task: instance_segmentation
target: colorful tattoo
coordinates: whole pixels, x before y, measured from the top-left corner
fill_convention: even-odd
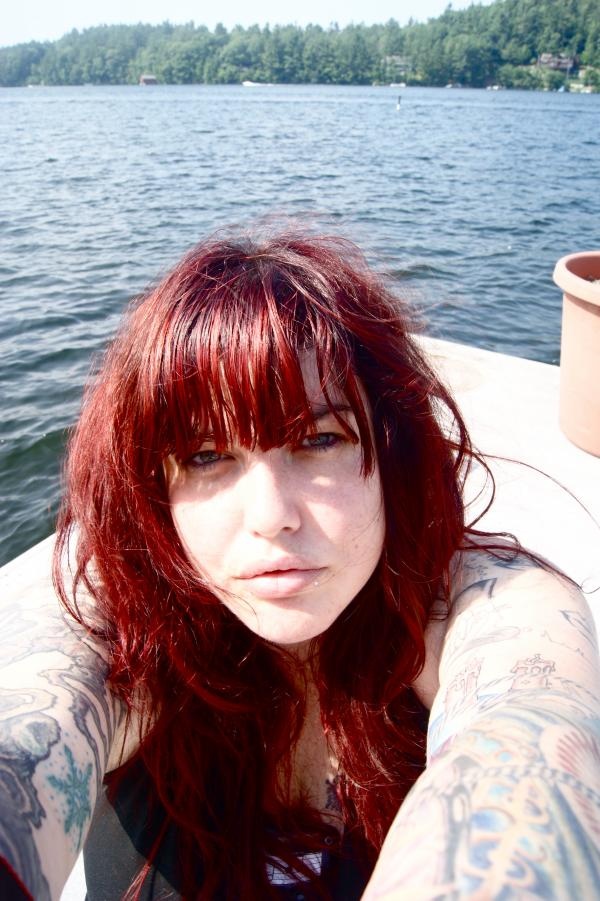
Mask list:
[[[363,901],[455,901],[516,901],[522,899],[600,899],[600,672],[593,621],[571,584],[542,572],[539,578],[512,578],[535,564],[518,557],[501,561],[484,554],[470,554],[462,570],[463,583],[451,610],[440,666],[441,690],[434,701],[428,736],[428,765],[403,804],[390,831]]]
[[[387,840],[391,846],[382,856],[383,865],[364,900],[418,897],[422,899],[531,899],[595,898],[600,884],[600,740],[585,717],[581,726],[574,725],[571,710],[562,711],[565,699],[558,695],[540,711],[534,691],[513,705],[484,718],[446,748],[447,758],[439,768],[433,764],[416,790],[409,795]],[[402,854],[394,855],[395,834],[401,838]],[[423,873],[427,873],[427,890],[423,883]],[[385,853],[393,862],[386,867]]]

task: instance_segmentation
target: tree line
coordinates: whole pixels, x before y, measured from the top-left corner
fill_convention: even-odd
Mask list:
[[[587,82],[600,90],[600,5],[597,0],[498,0],[490,6],[475,5],[457,12],[450,5],[442,15],[425,23],[410,22],[403,28],[393,19],[382,25],[350,25],[346,27],[295,26],[214,28],[184,24],[100,26],[71,32],[54,42],[30,42],[0,49],[0,86],[28,85],[134,84],[143,73],[152,73],[159,82],[170,84],[225,84],[249,81],[277,83],[311,83],[353,85],[382,84],[400,81],[410,84],[436,86],[454,83],[480,88],[491,84],[526,88],[557,87],[570,73],[536,65],[542,53],[574,60],[573,67],[587,66]]]

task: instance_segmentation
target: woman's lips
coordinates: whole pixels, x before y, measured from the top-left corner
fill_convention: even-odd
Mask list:
[[[255,596],[265,599],[281,599],[297,595],[315,586],[324,571],[323,567],[313,569],[289,569],[268,571],[240,579],[244,589]]]

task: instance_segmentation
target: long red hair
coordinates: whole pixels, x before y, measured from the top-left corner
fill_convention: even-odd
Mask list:
[[[378,462],[384,494],[386,533],[382,559],[369,582],[316,645],[313,665],[327,737],[341,764],[340,796],[347,828],[361,837],[374,860],[398,807],[424,765],[424,743],[409,690],[425,659],[424,631],[434,600],[448,597],[451,558],[468,538],[462,499],[463,482],[473,453],[460,412],[411,336],[412,319],[402,303],[365,262],[357,248],[341,239],[284,234],[258,242],[215,238],[199,245],[131,310],[87,392],[67,457],[65,499],[59,522],[55,572],[63,601],[77,618],[76,589],[82,582],[95,599],[94,628],[110,650],[109,684],[133,711],[141,702],[149,725],[140,750],[168,816],[181,827],[180,863],[185,897],[268,898],[271,893],[264,861],[276,858],[293,865],[295,845],[323,841],[324,828],[318,814],[299,802],[292,809],[276,786],[276,765],[285,761],[300,729],[304,702],[283,655],[248,631],[210,592],[186,557],[170,516],[163,462],[170,453],[185,459],[206,429],[225,443],[232,426],[240,443],[268,448],[296,438],[310,428],[311,416],[299,366],[303,353],[314,350],[325,395],[332,383],[341,388],[356,417],[366,473]],[[76,582],[72,593],[62,584],[61,560],[74,530]],[[204,880],[201,889],[193,888],[194,860],[203,860]]]

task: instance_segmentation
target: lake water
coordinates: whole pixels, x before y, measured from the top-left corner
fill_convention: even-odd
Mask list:
[[[163,86],[0,89],[0,157],[3,176],[0,206],[0,486],[0,562],[5,562],[50,532],[59,490],[59,459],[67,427],[74,421],[90,360],[114,331],[124,305],[204,234],[221,225],[271,213],[311,218],[318,226],[354,237],[377,266],[401,279],[400,288],[424,308],[430,334],[553,363],[559,359],[561,297],[550,278],[555,260],[568,252],[600,246],[600,96],[455,90],[281,86],[268,88]]]

